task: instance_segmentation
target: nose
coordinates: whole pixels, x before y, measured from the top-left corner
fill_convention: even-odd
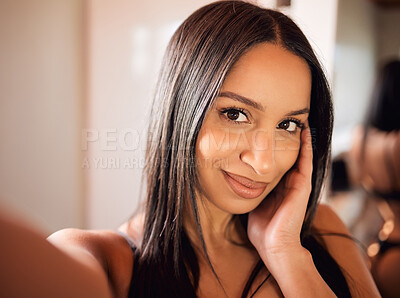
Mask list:
[[[249,147],[242,150],[240,154],[240,159],[245,163],[252,167],[255,172],[260,176],[265,175],[269,173],[274,169],[276,165],[275,158],[275,141],[274,132],[263,132],[259,131],[254,133],[249,143]]]

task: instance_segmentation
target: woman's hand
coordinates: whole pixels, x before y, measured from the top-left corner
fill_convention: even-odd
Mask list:
[[[308,127],[301,132],[301,146],[299,155],[295,165],[282,179],[276,187],[258,207],[249,214],[248,223],[248,237],[259,253],[267,267],[271,270],[273,265],[272,261],[278,257],[287,257],[295,255],[296,253],[305,251],[300,242],[300,232],[304,219],[307,205],[311,189],[312,163],[313,157],[310,130]]]
[[[336,297],[332,291],[322,278],[314,265],[310,252],[301,245],[300,235],[312,186],[311,180],[312,174],[312,161],[313,157],[310,131],[308,127],[301,132],[301,146],[298,158],[292,169],[288,172],[271,193],[258,207],[249,214],[248,223],[248,237],[257,250],[264,263],[278,284],[285,297]]]

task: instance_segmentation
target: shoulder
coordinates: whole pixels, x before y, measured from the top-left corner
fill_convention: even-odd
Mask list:
[[[320,204],[317,209],[315,217],[313,222],[313,226],[323,241],[328,251],[342,269],[350,288],[353,296],[358,297],[380,297],[379,293],[376,288],[375,284],[367,267],[366,261],[363,257],[358,246],[356,244],[355,240],[353,240],[350,233],[345,225],[335,212],[328,206],[323,204],[322,204]]]
[[[315,217],[313,221],[313,225],[319,232],[323,232],[325,230],[328,232],[334,232],[343,233],[347,235],[350,235],[349,231],[342,221],[338,216],[332,209],[332,208],[325,204],[319,204],[316,211]]]
[[[128,294],[133,265],[133,254],[130,246],[125,238],[117,232],[109,230],[91,230],[69,229],[64,229],[54,233],[48,237],[49,241],[60,249],[69,254],[80,255],[81,258],[86,257],[98,263],[107,275],[108,279],[116,297],[126,297]]]

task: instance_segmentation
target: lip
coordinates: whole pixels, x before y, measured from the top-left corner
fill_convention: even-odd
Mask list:
[[[257,182],[249,179],[242,176],[236,175],[222,170],[225,179],[232,190],[238,195],[243,198],[248,199],[253,199],[259,197],[265,190],[268,184],[267,183]]]

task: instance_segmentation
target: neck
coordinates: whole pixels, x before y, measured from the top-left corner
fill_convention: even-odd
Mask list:
[[[212,251],[234,244],[232,242],[243,243],[243,231],[238,223],[232,221],[232,214],[223,211],[219,209],[205,198],[198,195],[197,206],[201,229],[206,246],[208,251]],[[185,213],[187,215],[184,220],[184,226],[189,238],[195,247],[199,248],[202,252],[201,238],[197,230],[197,225],[193,213],[189,205]]]

